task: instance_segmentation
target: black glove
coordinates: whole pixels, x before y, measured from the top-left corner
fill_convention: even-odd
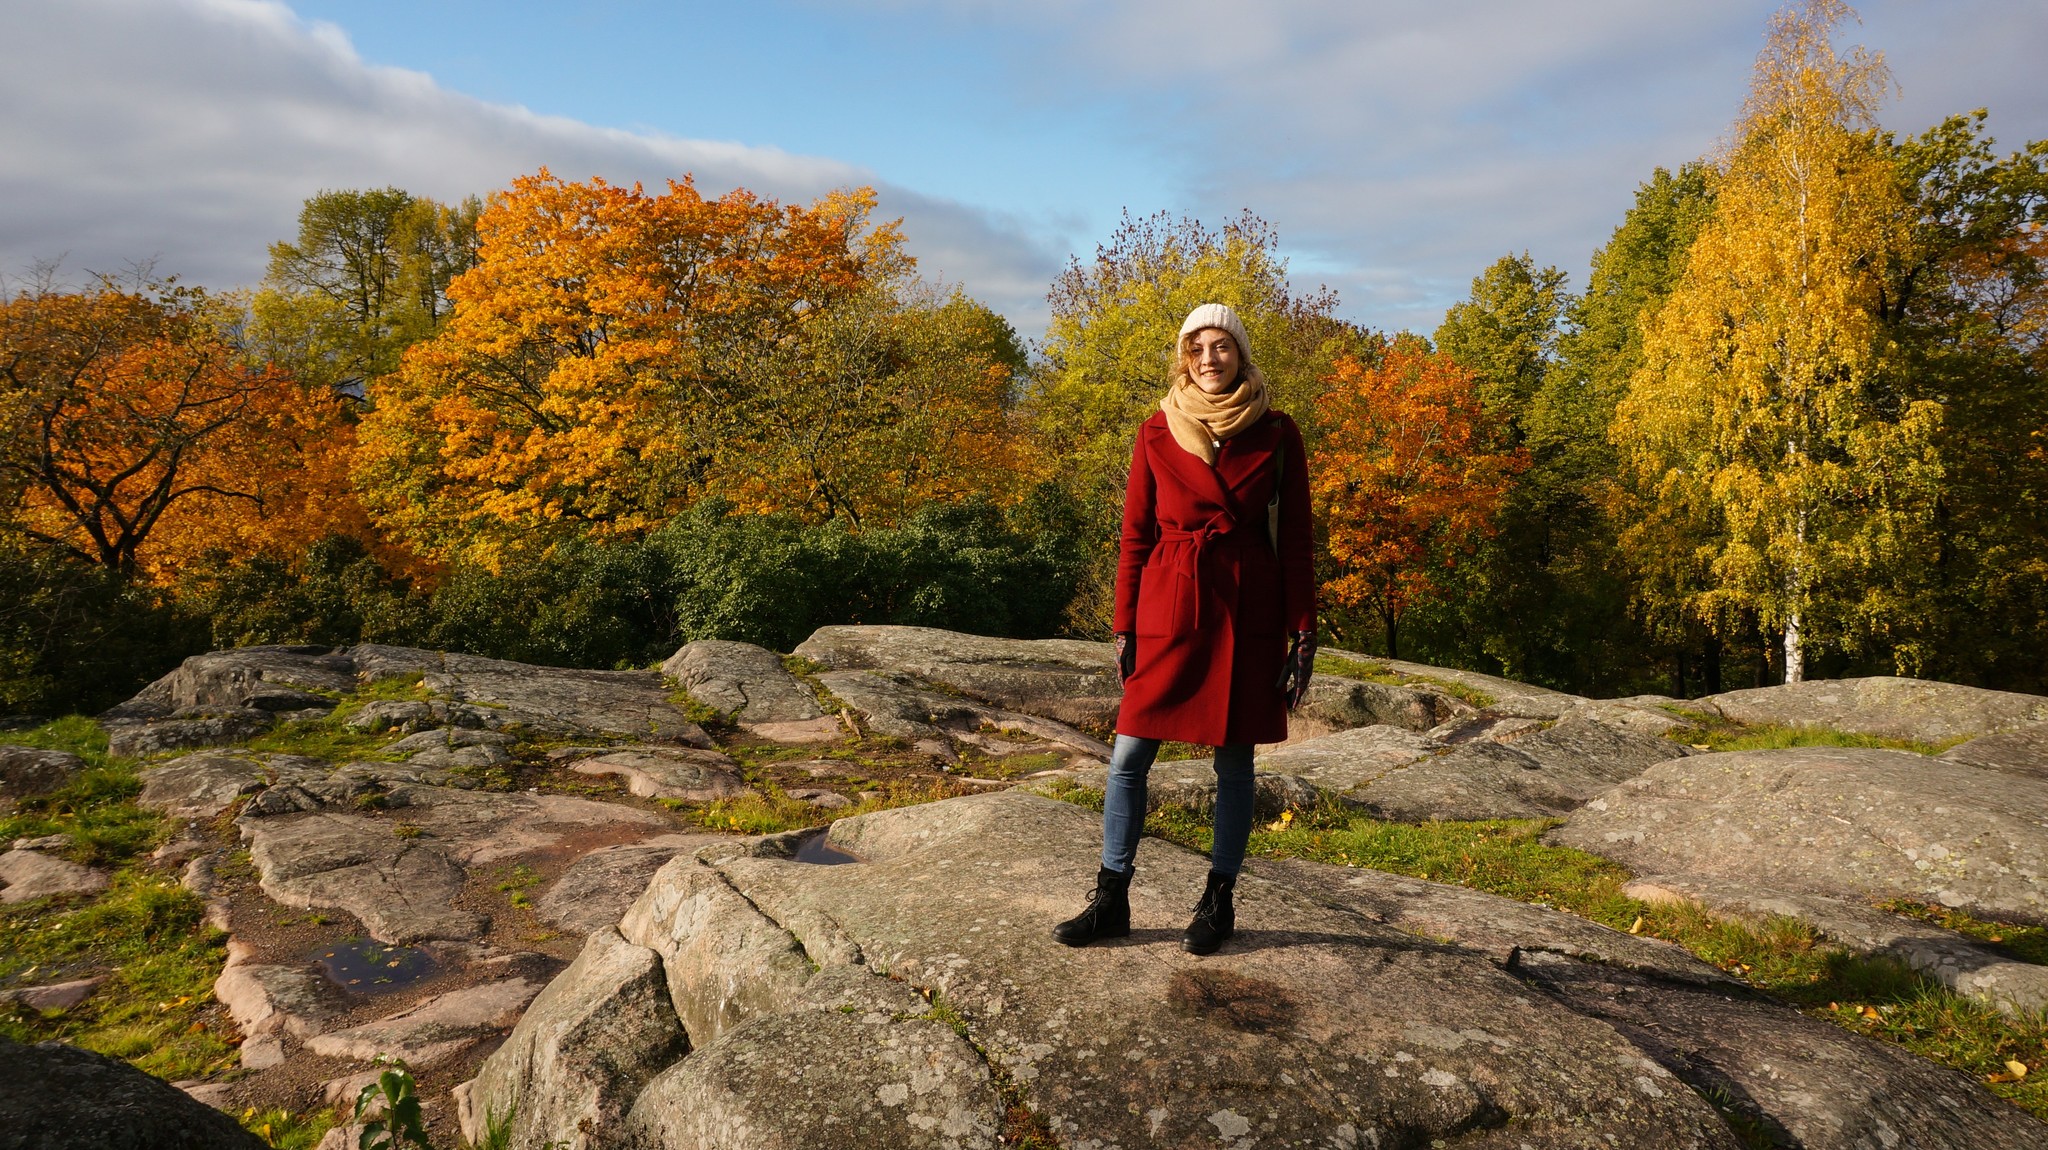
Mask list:
[[[1290,647],[1284,659],[1281,674],[1275,686],[1286,698],[1287,708],[1291,711],[1298,709],[1309,688],[1317,646],[1315,632],[1294,632]]]
[[[1128,678],[1135,672],[1136,658],[1136,638],[1134,633],[1117,631],[1114,635],[1115,661],[1115,670],[1119,687],[1123,686]]]

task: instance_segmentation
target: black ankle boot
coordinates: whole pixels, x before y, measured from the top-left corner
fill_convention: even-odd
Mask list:
[[[1204,955],[1214,953],[1222,943],[1234,934],[1234,913],[1233,898],[1236,875],[1226,876],[1211,872],[1208,876],[1204,893],[1194,912],[1193,918],[1184,935],[1182,948],[1191,954]]]
[[[1079,915],[1056,925],[1053,934],[1058,941],[1069,946],[1081,946],[1102,938],[1124,937],[1130,933],[1128,890],[1134,871],[1121,873],[1105,868],[1099,870],[1095,886],[1087,896],[1089,905]]]

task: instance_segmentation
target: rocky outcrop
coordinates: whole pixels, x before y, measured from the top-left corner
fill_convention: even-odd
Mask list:
[[[2039,723],[2012,731],[1974,738],[1950,749],[1939,756],[1944,761],[1991,769],[2048,780],[2048,723]]]
[[[391,943],[478,938],[484,924],[478,915],[454,903],[471,866],[544,849],[578,832],[639,827],[648,838],[670,830],[672,823],[656,814],[592,800],[559,795],[486,793],[403,783],[379,794],[383,806],[403,813],[403,821],[381,815],[327,810],[281,816],[246,813],[236,823],[249,846],[265,894],[286,906],[336,908],[354,915],[377,940]]]
[[[323,1033],[307,1039],[306,1048],[316,1055],[370,1062],[381,1056],[397,1057],[415,1069],[428,1069],[449,1060],[478,1043],[513,1026],[531,1000],[541,991],[541,985],[521,977],[476,985],[439,995],[401,1012],[367,1024]]]
[[[763,724],[805,723],[825,716],[812,692],[782,665],[779,655],[752,644],[722,640],[702,640],[687,644],[661,665],[661,670],[697,700],[750,728]]]
[[[589,775],[614,775],[626,779],[630,792],[640,796],[699,802],[731,797],[747,792],[736,762],[721,753],[685,748],[662,748],[612,751],[571,762],[570,770]]]
[[[1591,802],[1550,835],[1551,841],[1611,857],[1640,874],[1687,876],[1867,902],[1902,896],[1961,909],[1986,918],[2048,922],[2048,781],[1899,751],[1813,747],[1703,755],[1659,764]]]
[[[683,1056],[689,1044],[670,1002],[658,954],[627,942],[614,927],[592,932],[579,957],[534,1000],[505,1042],[459,1095],[459,1118],[464,1135],[473,1144],[481,1143],[488,1128],[510,1121],[512,1145],[535,1146],[554,1144],[572,1150],[606,1144],[588,1132],[620,1129],[625,1114],[648,1081]]]
[[[599,848],[579,857],[534,903],[535,914],[542,920],[579,936],[616,925],[644,890],[655,873],[670,860],[721,840],[722,836],[707,834],[670,834],[636,843]]]
[[[1886,738],[1936,743],[1980,737],[2048,721],[2048,698],[1938,682],[1883,676],[1843,680],[1816,680],[1712,695],[1686,704],[1740,723],[1822,727]]]
[[[264,1150],[265,1142],[241,1128],[233,1118],[187,1095],[184,1091],[114,1058],[53,1042],[27,1046],[0,1035],[0,1150]]]
[[[1850,1146],[1884,1131],[1921,1147],[2027,1147],[2048,1130],[1956,1075],[1756,998],[1673,947],[1480,893],[1312,864],[1256,860],[1239,885],[1239,937],[1217,959],[1192,959],[1177,948],[1180,921],[1207,862],[1149,839],[1141,849],[1130,939],[1074,952],[1046,932],[1086,888],[1099,832],[1088,811],[1007,791],[840,820],[828,834],[858,864],[812,867],[767,850],[708,850],[663,866],[615,939],[600,932],[558,992],[567,1020],[594,1018],[612,986],[635,1011],[648,1010],[657,966],[690,1052],[650,1077],[620,1119],[617,1097],[598,1104],[573,1075],[517,1071],[523,1060],[597,1057],[603,1040],[547,1038],[597,1026],[535,1024],[487,1060],[467,1103],[474,1123],[485,1101],[577,1118],[576,1145],[983,1146],[1020,1113],[1064,1143],[1113,1145],[1235,1144],[1248,1138],[1275,1145],[1469,1144],[1512,1131],[1510,1146],[1738,1146],[1710,1097],[1816,1146]],[[1689,1033],[1655,1021],[1667,1000]],[[1782,1036],[1757,1032],[1774,1015],[1790,1020]],[[633,1054],[636,1077],[667,1054]],[[1914,1099],[1877,1100],[1884,1089],[1917,1090]],[[1778,1069],[1803,1050],[1810,1063]]]
[[[0,809],[4,809],[6,801],[47,793],[61,787],[85,768],[85,762],[79,756],[66,752],[11,745],[0,745]]]
[[[832,626],[818,629],[792,653],[833,670],[888,670],[906,673],[1008,710],[1041,715],[1063,723],[1100,728],[1112,725],[1121,693],[1113,672],[1111,644],[1073,640],[1025,640],[993,638],[920,627],[868,626]]]
[[[109,880],[105,873],[38,850],[16,848],[0,854],[0,903],[15,904],[48,897],[96,893],[107,888]]]

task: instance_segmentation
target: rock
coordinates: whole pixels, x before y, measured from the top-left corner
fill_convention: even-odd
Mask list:
[[[207,708],[206,713],[158,720],[106,720],[103,725],[108,734],[110,754],[123,757],[145,757],[170,751],[200,747],[225,746],[243,742],[268,729],[276,719],[273,713],[253,708],[218,708]]]
[[[1151,839],[1141,848],[1131,940],[1076,952],[1057,946],[1047,929],[1076,904],[1096,866],[1098,817],[1074,807],[1008,790],[839,820],[828,834],[862,863],[825,867],[759,857],[717,864],[730,886],[730,912],[710,912],[710,863],[670,863],[628,919],[697,897],[704,926],[762,920],[829,969],[852,957],[944,1002],[976,1048],[1064,1143],[1207,1145],[1225,1130],[1278,1145],[1426,1144],[1504,1128],[1531,1146],[1736,1146],[1714,1112],[1608,1028],[1554,1006],[1480,956],[1412,936],[1249,875],[1239,883],[1239,935],[1222,958],[1193,959],[1174,944],[1208,861]],[[728,1021],[721,1032],[739,1041],[764,1020],[802,1008],[802,993],[791,986]],[[820,1050],[805,1078],[838,1087],[867,1052],[837,1044]],[[761,977],[722,980],[700,959],[698,984],[760,987]],[[704,939],[671,913],[673,940]],[[718,1079],[705,1078],[705,1107],[718,1114]],[[892,1081],[864,1079],[879,1103]],[[682,1091],[663,1091],[679,1108],[690,1105]],[[634,1109],[652,1106],[658,1078]],[[661,1129],[690,1130],[687,1119],[673,1118]],[[758,1116],[776,1103],[767,1097],[747,1112]],[[694,1055],[667,1075],[688,1074]]]
[[[412,1008],[368,1024],[314,1036],[306,1042],[306,1049],[313,1054],[369,1063],[382,1054],[402,1059],[416,1071],[440,1065],[482,1040],[514,1025],[528,1004],[543,987],[527,979],[511,979],[472,986],[430,998]]]
[[[663,866],[625,916],[619,928],[625,940],[658,952],[673,1007],[694,1047],[706,1045],[727,1029],[751,1017],[786,1009],[813,973],[802,945],[734,888],[723,873],[693,857],[678,858]]]
[[[0,1035],[0,1150],[264,1150],[265,1142],[241,1128],[234,1119],[187,1095],[184,1091],[113,1058],[51,1041],[27,1046]]]
[[[191,1098],[223,1112],[233,1114],[240,1108],[235,1105],[236,1087],[231,1083],[216,1083],[194,1082],[174,1084]]]
[[[1538,721],[1483,715],[1421,735],[1389,726],[1365,727],[1282,746],[1258,758],[1259,767],[1275,774],[1292,775],[1389,820],[1536,818],[1562,815],[1655,762],[1688,754],[1688,749],[1657,736],[1622,730],[1576,714],[1545,729],[1532,727]]]
[[[1961,763],[2039,778],[2048,778],[2048,722],[2008,732],[1978,737],[1948,750],[1938,757],[1945,761]]]
[[[1061,723],[1030,714],[993,707],[964,696],[949,695],[923,685],[906,673],[874,671],[847,671],[821,673],[819,682],[863,717],[869,727],[878,733],[928,745],[931,752],[948,758],[952,736],[976,731],[983,725],[1020,730],[1062,745],[1094,761],[1107,761],[1111,749],[1105,743]]]
[[[1931,743],[1977,738],[2048,720],[2048,698],[1945,683],[1884,676],[1839,680],[1815,680],[1711,695],[1687,705],[1715,711],[1730,720],[1742,723],[1824,727],[1858,734]]]
[[[577,960],[533,1000],[506,1041],[485,1060],[463,1097],[458,1116],[465,1138],[478,1145],[491,1125],[511,1118],[511,1145],[553,1144],[568,1150],[612,1144],[625,1114],[647,1082],[683,1056],[690,1046],[671,1004],[657,953],[629,943],[612,927],[592,932]]]
[[[500,751],[517,743],[517,736],[502,731],[458,728],[438,728],[418,731],[383,747],[383,753],[404,756],[416,756],[423,752],[476,747],[489,747]],[[508,755],[500,761],[509,761]]]
[[[1608,1023],[1672,1075],[1706,1096],[1722,1098],[1743,1124],[1765,1136],[1747,1144],[1797,1146],[1812,1150],[1865,1150],[1882,1147],[1910,1147],[1916,1150],[2029,1150],[2048,1144],[2048,1126],[1985,1091],[1961,1072],[1934,1064],[1896,1046],[1872,1041],[1827,1022],[1798,1014],[1752,993],[1725,987],[1705,988],[1654,982],[1639,975],[1542,955],[1551,961],[1518,963],[1516,971],[1570,1009]],[[1649,1083],[1659,1089],[1672,1088],[1665,1078]]]
[[[1588,700],[1566,713],[1568,718],[1582,719],[1627,732],[1650,736],[1668,736],[1671,732],[1692,728],[1695,723],[1674,713],[1671,708],[1684,708],[1688,702],[1663,696],[1648,695],[1608,700]]]
[[[110,881],[104,872],[36,851],[16,849],[0,855],[0,903],[13,904],[46,897],[96,893],[107,888]]]
[[[284,1061],[284,1037],[302,1040],[327,1030],[344,1012],[327,980],[308,966],[254,963],[246,943],[230,941],[225,967],[213,986],[215,997],[228,1011],[245,1038],[240,1049],[243,1066],[258,1070]]]
[[[372,1069],[328,1080],[321,1085],[321,1096],[327,1105],[342,1109],[346,1113],[352,1114],[354,1104],[364,1088],[378,1081],[382,1073],[381,1069]],[[356,1150],[352,1142],[347,1150]]]
[[[1516,952],[1543,952],[1651,974],[1659,978],[1719,987],[1740,986],[1720,971],[1672,943],[1623,933],[1578,916],[1456,885],[1432,882],[1360,867],[1337,866],[1302,860],[1257,858],[1249,862],[1248,871],[1301,892],[1325,904],[1353,911],[1417,936],[1447,941],[1492,956],[1503,964]]]
[[[17,838],[12,841],[11,848],[17,850],[47,851],[51,852],[67,850],[74,845],[75,839],[69,834],[58,833],[49,835]]]
[[[671,859],[689,853],[723,836],[707,835],[666,835],[635,845],[612,846],[591,851],[575,861],[534,903],[535,914],[543,921],[574,934],[585,934],[616,925],[643,891],[654,874]]]
[[[811,690],[784,668],[777,654],[752,644],[723,640],[700,640],[681,647],[660,669],[699,702],[727,714],[750,728],[757,723],[800,723],[818,719],[824,714]]]
[[[723,753],[685,748],[647,748],[612,751],[573,763],[570,770],[587,775],[616,775],[625,779],[632,794],[641,796],[700,802],[736,796],[749,790],[739,775],[739,764]]]
[[[107,979],[104,975],[58,983],[0,990],[0,1003],[14,1003],[35,1011],[60,1011],[67,1010],[83,1001]]]
[[[294,711],[312,708],[331,709],[336,698],[357,689],[356,665],[346,654],[315,646],[257,646],[210,652],[189,657],[178,668],[152,683],[131,700],[104,713],[103,718],[117,720],[164,718],[182,708],[203,707],[243,708],[271,712]]]
[[[1702,905],[1720,913],[1757,918],[1783,916],[1800,920],[1832,940],[1865,952],[1888,955],[1936,979],[1957,993],[1985,1000],[2007,1014],[2018,1015],[2048,1009],[2048,967],[2017,960],[1954,931],[1845,900],[1775,890],[1747,883],[1652,875],[1637,878],[1624,886],[1624,894],[1652,903],[1684,902]]]
[[[1103,729],[1113,725],[1121,693],[1112,668],[1113,648],[1107,643],[1072,640],[1023,640],[985,637],[930,628],[891,626],[831,626],[818,629],[792,652],[835,671],[878,670],[904,672],[1011,710],[1044,716],[1059,722]]]
[[[1337,730],[1380,725],[1421,732],[1453,719],[1474,715],[1475,708],[1442,692],[1373,682],[1324,673],[1313,674],[1309,690],[1298,713]]]
[[[712,745],[708,736],[669,697],[670,691],[659,672],[586,670],[535,666],[469,655],[409,652],[402,649],[357,647],[351,651],[359,667],[424,671],[423,684],[429,691],[452,704],[486,706],[500,711],[502,725],[519,724],[537,731],[600,734],[651,742],[676,742],[705,748]]]
[[[79,756],[66,752],[10,745],[0,746],[0,799],[18,799],[56,790],[85,769],[85,763]]]
[[[698,1150],[740,1145],[770,1150],[833,1146],[854,1150],[910,1148],[995,1150],[1005,1111],[988,1069],[973,1047],[942,1022],[928,1018],[929,1004],[900,984],[860,967],[835,967],[819,974],[807,987],[799,1008],[753,1020],[698,1049],[646,1085],[626,1121],[626,1133],[643,1144]]]
[[[1886,749],[1814,747],[1702,755],[1663,763],[1593,800],[1547,837],[1549,841],[1611,857],[1639,874],[1688,876],[1868,902],[1901,896],[1963,909],[1981,917],[2041,922],[2048,917],[2041,877],[2048,874],[2048,781]]]
[[[1442,691],[1443,687],[1456,687],[1485,696],[1491,701],[1482,708],[1504,716],[1556,719],[1586,700],[1580,697],[1504,678],[1455,669],[1437,667],[1325,647],[1320,653],[1355,662],[1382,667],[1392,674],[1411,681],[1404,685],[1413,689]]]
[[[826,809],[845,809],[853,806],[854,802],[838,792],[821,788],[802,788],[786,791],[787,796]]]
[[[182,756],[162,765],[145,769],[141,774],[144,786],[137,803],[173,818],[205,820],[215,818],[241,796],[263,789],[282,770],[298,769],[323,772],[326,766],[317,760],[280,756],[276,757],[239,753],[207,752]]]
[[[376,939],[390,944],[433,939],[463,940],[479,937],[483,924],[476,915],[453,905],[468,866],[545,849],[567,837],[599,829],[644,828],[650,836],[668,830],[671,824],[659,815],[614,804],[556,795],[483,793],[405,784],[394,788],[385,798],[420,833],[406,838],[394,833],[394,821],[364,815],[325,812],[279,818],[245,814],[237,824],[250,847],[264,892],[276,901],[295,907],[331,907],[352,913]]]
[[[342,725],[353,731],[375,733],[391,730],[412,733],[426,728],[442,726],[466,729],[495,729],[504,725],[507,720],[503,712],[494,708],[434,700],[375,700],[364,705],[349,715]]]

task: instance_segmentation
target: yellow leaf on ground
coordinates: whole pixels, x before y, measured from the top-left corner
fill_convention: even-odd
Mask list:
[[[2023,1079],[2027,1076],[2029,1069],[2026,1064],[2016,1060],[2007,1060],[2004,1064],[2015,1080]]]
[[[1638,915],[1628,930],[1628,934],[1636,935],[1641,933],[1645,925],[1645,921],[1644,916]]]

